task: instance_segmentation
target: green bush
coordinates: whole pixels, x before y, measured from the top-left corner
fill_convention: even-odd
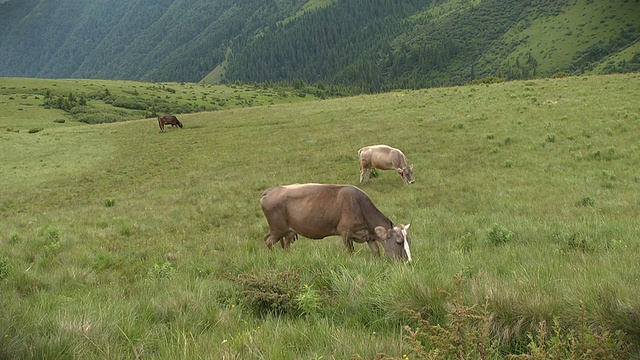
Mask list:
[[[8,277],[9,271],[9,261],[8,257],[4,256],[0,256],[0,280],[5,279]]]
[[[592,207],[594,206],[596,202],[595,199],[589,196],[584,196],[578,201],[577,205],[587,207],[587,206]]]
[[[510,242],[514,238],[514,233],[508,229],[504,227],[497,224],[494,224],[492,228],[488,230],[487,236],[491,245],[498,245]]]
[[[556,134],[552,133],[548,133],[550,134],[547,134],[546,139],[547,142],[555,142],[556,140]]]
[[[167,261],[162,264],[154,264],[152,268],[148,271],[147,276],[147,280],[158,279],[169,279],[175,274],[176,270],[170,262]]]
[[[78,118],[78,121],[88,124],[94,124],[111,123],[123,120],[123,116],[113,113],[98,113],[94,114],[84,115]]]
[[[303,283],[299,274],[301,269],[288,268],[283,271],[270,271],[262,274],[242,273],[229,279],[241,286],[239,297],[244,305],[258,315],[272,314],[297,316],[304,315],[310,315],[316,312],[321,308],[322,302],[321,291],[314,289],[311,285]]]

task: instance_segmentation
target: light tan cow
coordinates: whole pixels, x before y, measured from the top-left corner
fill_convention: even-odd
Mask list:
[[[408,166],[406,157],[401,150],[385,145],[374,145],[372,146],[367,146],[359,149],[358,154],[360,165],[360,183],[362,183],[365,177],[370,180],[370,173],[372,168],[376,168],[382,170],[396,170],[407,184],[411,184],[415,181],[413,177],[413,165]]]

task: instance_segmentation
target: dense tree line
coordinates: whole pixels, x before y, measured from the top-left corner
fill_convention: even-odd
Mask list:
[[[247,44],[238,44],[226,75],[229,80],[253,81],[301,78],[311,81],[322,81],[355,87],[365,92],[383,91],[395,88],[410,88],[465,83],[474,79],[474,63],[492,43],[510,29],[530,3],[529,1],[489,0],[470,4],[463,10],[444,17],[435,14],[410,20],[411,16],[437,4],[437,1],[406,1],[361,0],[342,2],[292,22]]]

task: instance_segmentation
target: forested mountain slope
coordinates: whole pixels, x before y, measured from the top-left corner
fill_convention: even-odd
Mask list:
[[[551,76],[556,73],[623,72],[640,71],[640,0],[595,1],[591,0],[311,0],[214,0],[132,0],[90,1],[68,0],[10,0],[0,6],[0,55],[0,76],[131,79],[157,81],[189,81],[256,82],[299,81],[349,86],[359,91],[373,92],[391,89],[463,84],[474,80],[495,77],[509,79]]]

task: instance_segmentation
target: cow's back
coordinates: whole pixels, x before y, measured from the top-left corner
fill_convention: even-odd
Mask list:
[[[364,192],[350,185],[297,184],[271,188],[265,191],[261,199],[261,205],[270,226],[287,226],[304,237],[318,239],[333,235],[338,235],[338,225],[342,222],[363,222],[363,217],[360,204],[364,198],[369,199]]]
[[[404,156],[400,150],[384,145],[377,145],[375,146],[371,146],[369,151],[370,153],[370,161],[373,166],[380,169],[385,170],[389,170],[396,169],[405,165],[403,160]]]

